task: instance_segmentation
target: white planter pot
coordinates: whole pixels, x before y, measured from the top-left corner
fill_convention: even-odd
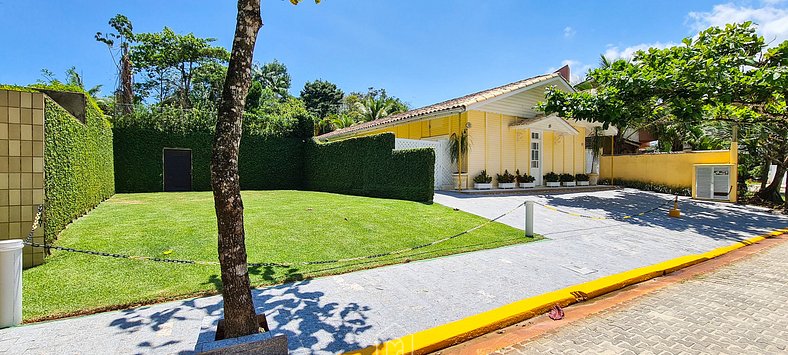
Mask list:
[[[529,183],[519,183],[519,187],[522,188],[534,188],[535,186],[535,182],[531,182]]]
[[[512,189],[516,187],[516,183],[512,182],[513,183],[498,183],[498,188],[503,189]]]
[[[562,182],[563,186],[568,187],[572,187],[576,186],[576,184],[573,180],[572,182]]]
[[[474,183],[474,188],[478,190],[491,189],[492,187],[492,183]]]
[[[578,186],[589,186],[589,181],[578,181],[576,182]]]
[[[561,183],[559,182],[545,182],[545,185],[548,187],[560,187],[561,185]]]

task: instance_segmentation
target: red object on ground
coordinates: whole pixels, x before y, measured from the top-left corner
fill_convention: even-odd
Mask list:
[[[564,318],[564,312],[560,306],[556,304],[553,307],[549,312],[548,315],[550,319],[555,320],[560,320]]]

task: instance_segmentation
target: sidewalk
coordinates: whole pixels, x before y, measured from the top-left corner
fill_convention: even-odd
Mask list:
[[[681,205],[685,217],[679,220],[667,220],[665,208],[638,219],[625,221],[583,219],[536,206],[536,230],[550,240],[356,272],[266,288],[254,292],[257,309],[265,312],[273,332],[287,335],[293,353],[333,353],[360,348],[479,313],[531,296],[684,255],[707,251],[753,235],[788,226],[788,219],[726,204],[686,202]],[[214,296],[167,303],[134,309],[0,330],[0,354],[121,353],[189,353],[193,349],[205,317],[215,321],[222,314],[221,296]],[[650,208],[665,201],[668,196],[627,190],[544,197],[527,197],[566,210],[598,215],[621,215]],[[526,197],[516,196],[465,197],[450,195],[436,195],[436,202],[491,217],[522,202]],[[522,229],[522,209],[500,221]]]
[[[771,354],[788,353],[788,243],[782,243],[759,254],[723,267],[711,273],[702,275],[643,296],[567,325],[533,340],[515,344],[495,352],[501,354],[547,354],[593,352],[622,354],[649,351],[656,353],[696,353]]]

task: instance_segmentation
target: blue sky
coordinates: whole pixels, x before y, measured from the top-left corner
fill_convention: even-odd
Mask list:
[[[362,91],[371,86],[386,88],[391,94],[402,98],[412,106],[421,106],[553,70],[568,62],[576,75],[597,63],[600,54],[627,56],[635,49],[652,45],[663,46],[678,42],[705,26],[750,19],[761,24],[761,32],[769,39],[788,40],[788,4],[782,0],[725,2],[715,1],[538,1],[510,0],[484,1],[475,0],[407,1],[377,0],[324,0],[318,5],[308,2],[293,7],[287,0],[262,0],[264,22],[255,55],[256,61],[263,63],[276,58],[287,65],[293,79],[292,93],[297,95],[305,82],[320,78],[334,82],[346,91]],[[105,46],[93,40],[94,32],[110,30],[106,21],[117,13],[123,13],[132,20],[135,32],[159,31],[166,25],[181,33],[192,32],[199,36],[218,38],[218,44],[229,48],[234,28],[235,2],[210,0],[126,1],[0,0],[0,49],[0,83],[25,85],[41,79],[41,69],[48,69],[62,76],[67,68],[75,65],[88,85],[104,84],[104,94],[111,92],[115,84],[115,69]]]

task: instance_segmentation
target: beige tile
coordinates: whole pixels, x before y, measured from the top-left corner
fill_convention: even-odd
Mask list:
[[[9,151],[8,155],[11,156],[19,156],[20,154],[20,141],[16,140],[9,140],[8,143],[8,151]]]
[[[27,189],[25,190],[21,190],[21,193],[20,204],[24,206],[28,206],[32,205],[33,197],[33,190]],[[32,221],[32,217],[28,218],[23,219],[27,221],[27,220]],[[28,213],[30,211],[23,211],[23,217],[25,217],[24,213]],[[27,210],[26,208],[23,210]]]
[[[32,258],[28,255],[26,255],[23,259],[23,269],[25,269],[30,268],[34,266]]]
[[[21,127],[21,135],[20,133],[21,138],[20,139],[24,141],[31,141],[33,138],[33,125],[27,124],[22,124]]]
[[[41,189],[34,189],[33,192],[33,200],[32,204],[39,205],[44,203],[44,191]]]
[[[8,107],[0,105],[0,122],[4,123],[8,122],[9,118],[9,111]]]
[[[4,207],[0,207],[0,223],[8,223],[9,221],[9,207],[7,206],[2,206]],[[0,229],[0,233],[2,232]]]
[[[8,104],[8,91],[6,90],[0,90],[0,106],[7,106]]]
[[[0,205],[4,206],[8,206],[9,198],[9,190],[0,190]]]
[[[33,142],[28,140],[28,141],[22,140],[24,141],[20,141],[20,155],[24,157],[32,157],[33,155]]]
[[[20,174],[20,188],[25,189],[33,189],[33,179],[34,173],[22,173],[24,174]]]
[[[40,157],[34,157],[33,160],[33,167],[32,171],[38,173],[43,173],[44,171],[44,158]]]
[[[16,107],[9,107],[8,110],[8,122],[11,123],[20,123],[20,108]]]
[[[44,146],[43,142],[39,141],[33,141],[32,146],[33,152],[33,156],[38,157],[43,157],[44,155]]]
[[[11,173],[16,173],[21,172],[21,158],[17,156],[13,156],[8,158],[9,163],[8,166],[8,171]]]
[[[2,172],[4,173],[0,173],[0,189],[4,189],[2,190],[8,189],[8,173]]]
[[[19,107],[20,105],[20,92],[16,91],[8,91],[8,106],[15,107]]]
[[[32,107],[35,109],[43,109],[44,107],[44,95],[41,93],[33,93],[32,102]]]
[[[17,124],[11,124],[8,129],[9,135],[9,139],[14,140],[19,140],[21,136],[21,125]]]
[[[7,140],[4,140],[0,139],[0,156],[5,157],[9,156],[8,155],[8,145]]]
[[[10,189],[9,191],[8,189],[9,200],[8,205],[11,206],[19,206],[21,201],[21,193],[19,189]]]
[[[21,216],[20,211],[20,207],[16,206],[9,206],[8,209],[8,222],[12,223],[15,222],[20,222],[20,218]]]
[[[32,124],[33,122],[33,110],[30,108],[21,108],[20,111],[20,122],[23,124]]]
[[[28,204],[29,205],[22,206],[21,209],[21,222],[28,224],[32,227],[32,223],[34,214],[33,212],[34,208],[32,205]],[[31,200],[32,198],[32,190],[30,190],[31,192]]]
[[[0,140],[7,140],[8,138],[8,126],[10,126],[6,123],[0,123]]]
[[[44,139],[44,126],[37,125],[33,125],[35,126],[32,126],[32,139],[35,141],[43,141]]]
[[[31,262],[32,266],[35,266],[43,264],[44,260],[44,256],[43,251],[35,251],[37,252],[33,253],[32,260]]]
[[[13,172],[8,174],[9,180],[9,189],[19,189],[21,186],[21,182],[20,184],[21,178],[21,174],[17,172]]]
[[[41,239],[41,241],[43,241],[44,235],[44,229],[42,228],[38,228],[34,233],[34,237],[40,237]]]
[[[34,109],[33,112],[33,116],[32,118],[33,124],[40,125],[44,125],[44,110],[42,109]]]
[[[21,157],[20,160],[21,166],[20,171],[26,173],[32,173],[33,169],[33,158],[29,156],[25,157]]]
[[[32,108],[32,93],[28,92],[21,92],[20,95],[20,106],[24,108]]]
[[[43,189],[44,187],[44,173],[34,173],[33,176],[33,188],[38,189]],[[9,176],[9,182],[10,180],[10,174]]]
[[[0,157],[0,172],[5,173],[9,172],[8,167],[8,157]]]
[[[19,226],[18,235],[21,239],[22,238],[26,237],[30,230],[32,226],[32,221],[20,221]]]
[[[9,239],[8,234],[9,223],[0,222],[0,240],[5,240]]]

